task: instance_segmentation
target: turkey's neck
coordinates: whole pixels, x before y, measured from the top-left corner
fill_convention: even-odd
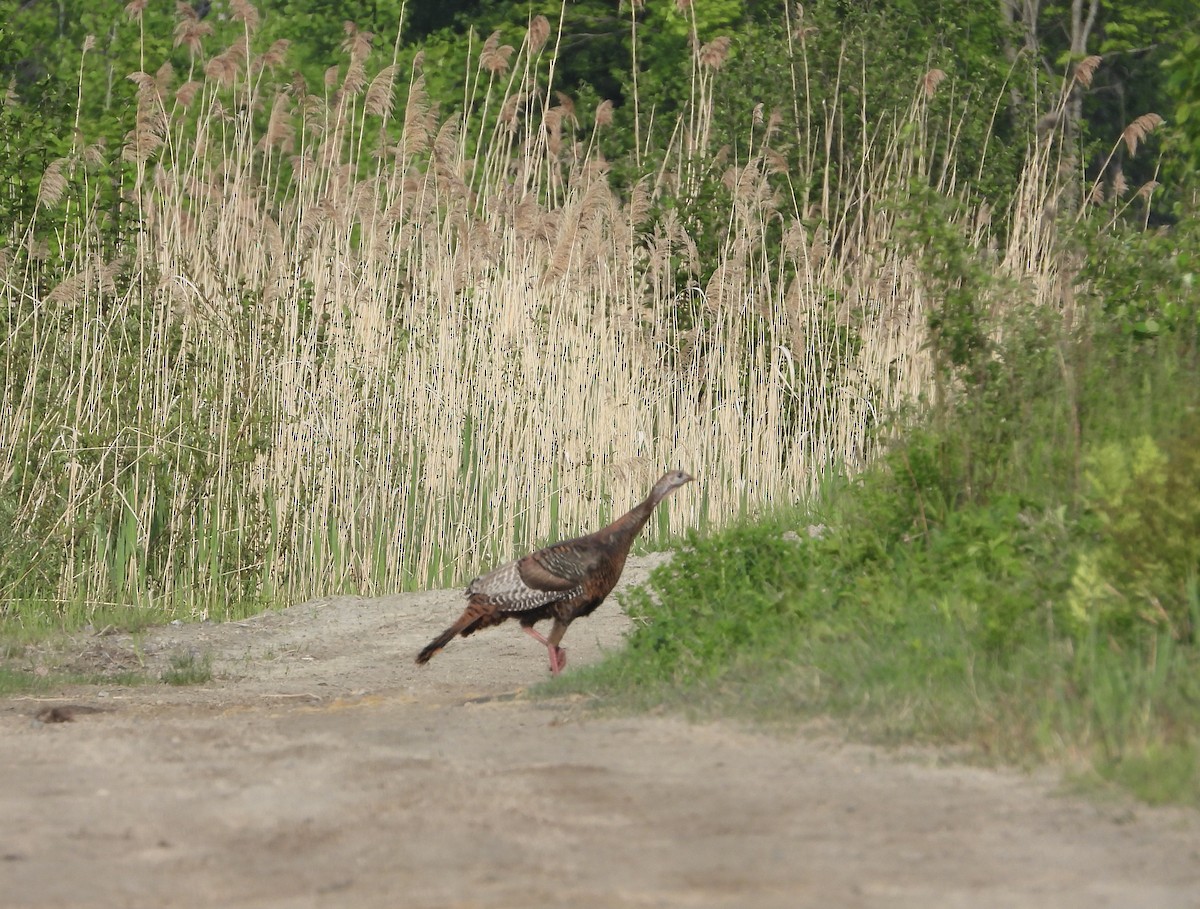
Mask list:
[[[606,541],[618,546],[623,544],[626,549],[646,524],[652,512],[661,500],[662,496],[652,493],[648,497],[623,516],[599,532],[600,536],[604,537]]]

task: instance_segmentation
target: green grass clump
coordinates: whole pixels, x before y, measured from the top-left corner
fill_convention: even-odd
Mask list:
[[[173,654],[169,659],[169,665],[163,672],[161,677],[163,682],[170,685],[179,686],[202,684],[209,682],[213,678],[211,654],[199,654],[189,651]]]

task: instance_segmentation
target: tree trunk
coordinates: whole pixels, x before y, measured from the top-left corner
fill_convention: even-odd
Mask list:
[[[1018,125],[1030,112],[1023,79],[1015,71],[1021,55],[1025,55],[1032,64],[1040,63],[1038,29],[1038,22],[1041,0],[999,0],[999,10],[1002,27],[1003,52],[1010,65],[1014,66],[1014,77],[1010,82],[1010,97],[1012,105],[1014,126]],[[1020,41],[1020,47],[1013,43],[1012,36],[1015,25]]]

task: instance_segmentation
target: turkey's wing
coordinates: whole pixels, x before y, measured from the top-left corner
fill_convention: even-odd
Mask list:
[[[598,548],[578,545],[572,540],[550,546],[526,556],[518,561],[518,570],[523,581],[532,588],[549,591],[565,591],[577,587],[602,570],[606,554]]]

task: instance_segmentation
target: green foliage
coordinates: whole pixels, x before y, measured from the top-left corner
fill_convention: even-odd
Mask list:
[[[1056,694],[1065,699],[1057,705],[1044,705],[1043,712],[1056,727],[1068,730],[1068,739],[1088,743],[1092,756],[1092,772],[1127,789],[1151,804],[1176,802],[1200,806],[1200,738],[1197,734],[1197,706],[1200,702],[1200,655],[1194,646],[1181,646],[1167,634],[1147,635],[1141,647],[1117,648],[1099,634],[1090,634],[1080,639],[1072,660],[1066,665]]]
[[[683,101],[694,94],[693,45],[704,45],[720,38],[729,39],[743,28],[747,18],[745,4],[736,0],[714,0],[700,4],[687,4],[684,8],[672,3],[639,5],[635,27],[629,21],[628,3],[624,5],[627,60],[634,56],[632,47],[635,35],[638,66],[636,89],[629,66],[613,73],[624,85],[624,95],[628,103],[636,95],[643,111],[654,111],[668,129],[683,106]]]
[[[1189,29],[1178,34],[1178,41],[1169,57],[1162,62],[1165,79],[1165,86],[1173,103],[1173,115],[1168,117],[1176,136],[1185,160],[1193,175],[1200,167],[1200,30],[1194,21]]]
[[[794,593],[804,588],[813,566],[807,550],[783,536],[787,525],[776,520],[760,524],[735,527],[709,538],[691,537],[687,552],[654,572],[653,595],[648,588],[631,592],[623,606],[646,625],[630,642],[626,665],[644,667],[653,673],[653,679],[692,683],[714,677],[745,651],[771,651],[783,630],[804,621],[803,606]]]
[[[985,265],[978,250],[967,240],[962,225],[961,205],[923,184],[917,183],[909,187],[903,202],[906,209],[899,229],[906,245],[917,257],[931,300],[927,317],[936,370],[943,385],[957,378],[975,385],[984,384],[993,359],[989,332],[991,328],[989,304],[992,296],[992,287],[999,282],[993,270]]]
[[[289,42],[289,64],[301,73],[314,89],[322,84],[324,72],[339,57],[342,44],[347,36],[346,23],[351,23],[358,31],[373,34],[375,45],[390,63],[392,49],[401,35],[405,16],[411,16],[413,4],[407,4],[402,0],[269,0],[260,4],[262,15],[261,38],[268,44],[281,39]]]
[[[1193,639],[1200,602],[1196,594],[1200,578],[1200,418],[1193,416],[1163,447],[1146,435],[1124,443],[1108,443],[1087,456],[1087,499],[1098,516],[1097,543],[1082,559],[1074,579],[1070,606],[1073,617],[1083,625],[1095,621],[1104,633],[1128,640],[1136,640],[1147,627],[1164,629],[1177,639]]]
[[[1119,332],[1142,339],[1154,338],[1164,334],[1178,335],[1195,340],[1200,339],[1200,222],[1191,211],[1181,211],[1181,220],[1169,230],[1149,232],[1123,225],[1111,231],[1083,234],[1082,243],[1088,256],[1077,278],[1082,291]]]
[[[89,142],[101,141],[118,150],[129,127],[125,121],[137,91],[127,76],[152,67],[148,61],[170,60],[184,71],[190,65],[186,50],[174,47],[171,38],[175,23],[174,4],[149,3],[139,17],[128,16],[120,4],[97,4],[73,0],[55,3],[26,3],[19,0],[0,0],[0,21],[9,23],[10,31],[0,37],[0,73],[13,77],[18,96],[25,106],[35,111],[67,104],[72,115],[57,124],[59,134],[67,123],[77,123]],[[210,24],[221,25],[215,16]],[[233,30],[226,26],[226,36]]]
[[[21,499],[20,484],[15,475],[0,487],[0,619],[9,614],[13,601],[51,598],[56,581],[65,565],[65,556],[60,539],[47,517],[32,523],[19,519]]]
[[[35,211],[39,186],[44,172],[51,162],[68,151],[61,133],[62,119],[65,115],[65,104],[48,101],[35,109],[0,103],[0,242],[8,244],[21,225],[29,223]]]

